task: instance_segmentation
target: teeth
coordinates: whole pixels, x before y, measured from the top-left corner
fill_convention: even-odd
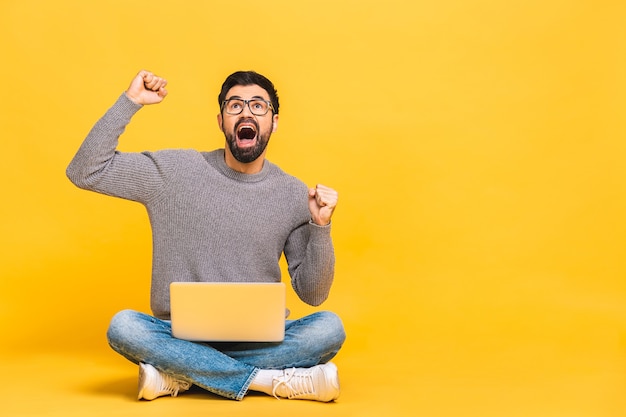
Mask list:
[[[256,136],[256,132],[254,128],[249,126],[243,126],[239,128],[238,133],[238,137],[241,139],[252,139]]]

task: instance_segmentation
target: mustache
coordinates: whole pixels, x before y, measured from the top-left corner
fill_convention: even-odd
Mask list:
[[[255,119],[251,118],[242,118],[237,121],[234,126],[235,131],[237,131],[240,125],[244,123],[251,124],[253,124],[254,125],[257,132],[259,131],[259,128],[258,123]]]

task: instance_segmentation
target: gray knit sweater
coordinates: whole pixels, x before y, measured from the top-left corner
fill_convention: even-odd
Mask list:
[[[174,281],[224,281],[277,282],[282,279],[278,260],[284,251],[293,288],[303,302],[319,306],[327,297],[333,280],[335,259],[329,226],[321,227],[310,222],[306,185],[266,160],[261,173],[249,175],[233,171],[224,163],[224,149],[207,152],[188,150],[164,150],[155,152],[127,153],[117,151],[118,139],[133,116],[142,106],[135,104],[123,94],[94,126],[67,168],[67,176],[78,187],[139,202],[146,207],[152,229],[153,251],[151,306],[154,316],[169,319],[169,284]]]

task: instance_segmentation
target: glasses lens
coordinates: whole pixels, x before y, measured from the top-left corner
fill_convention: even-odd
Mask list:
[[[268,104],[265,101],[261,100],[250,100],[249,103],[249,107],[251,111],[254,115],[262,115],[266,114],[269,108]]]
[[[239,99],[230,99],[226,101],[225,102],[225,109],[227,113],[235,115],[241,113],[243,109],[244,103],[244,101]]]

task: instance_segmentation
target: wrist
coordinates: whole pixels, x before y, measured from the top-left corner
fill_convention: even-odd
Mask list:
[[[129,93],[128,90],[124,92],[125,96],[131,101],[135,104],[139,105],[143,105],[138,98],[131,96],[133,95]]]
[[[331,223],[329,219],[329,221],[325,223],[316,221],[315,219],[312,219],[308,222],[312,225],[319,227],[326,227],[330,225]]]

